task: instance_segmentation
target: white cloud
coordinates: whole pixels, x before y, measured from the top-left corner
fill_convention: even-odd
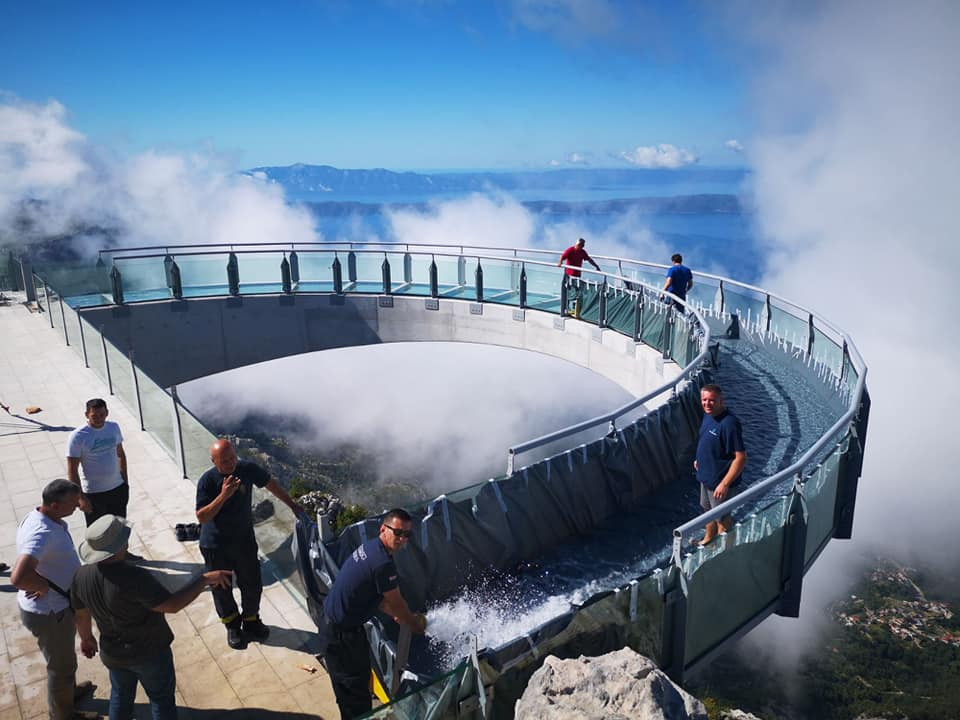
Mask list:
[[[725,142],[724,145],[727,148],[737,153],[741,153],[744,151],[744,147],[741,142],[735,139],[730,139]]]
[[[850,333],[870,369],[866,379],[873,398],[862,479],[859,485],[853,543],[834,543],[806,579],[801,622],[769,621],[752,640],[777,648],[806,647],[819,639],[809,626],[852,574],[844,564],[874,548],[909,562],[918,558],[956,569],[956,550],[945,538],[953,537],[957,511],[942,500],[954,493],[953,424],[960,393],[955,377],[960,351],[955,314],[960,302],[960,245],[956,241],[956,196],[960,183],[960,140],[955,127],[960,108],[960,88],[954,75],[960,60],[955,28],[960,27],[960,7],[956,3],[822,3],[786,18],[773,9],[763,13],[753,31],[772,59],[756,84],[758,136],[751,139],[756,215],[771,258],[762,285],[815,309]]]
[[[567,163],[575,165],[590,165],[590,153],[572,152],[567,156]]]
[[[121,244],[233,243],[277,241],[302,242],[317,238],[309,212],[286,205],[281,186],[232,172],[214,155],[164,153],[151,151],[128,157],[118,157],[90,143],[84,136],[68,126],[66,109],[54,100],[44,105],[28,104],[8,95],[0,97],[0,237],[7,235],[22,240],[100,228]],[[31,237],[25,237],[21,225],[15,234],[12,226],[29,220]],[[90,242],[102,246],[104,237],[95,231]]]
[[[620,13],[609,0],[512,0],[513,17],[517,23],[533,31],[544,33],[565,41],[577,42],[586,37],[602,38],[615,34],[621,30]]]
[[[699,160],[692,151],[669,144],[660,144],[653,146],[640,146],[631,151],[624,151],[619,154],[620,158],[633,165],[644,168],[676,168],[695,163]]]

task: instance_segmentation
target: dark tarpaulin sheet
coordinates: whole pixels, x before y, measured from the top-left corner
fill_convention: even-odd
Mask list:
[[[617,290],[610,290],[608,294],[606,314],[606,325],[629,337],[633,338],[637,300],[636,296]]]
[[[415,533],[405,552],[397,557],[402,591],[413,607],[422,607],[443,600],[488,572],[511,570],[522,561],[532,559],[571,536],[587,533],[615,513],[632,510],[640,500],[680,475],[679,463],[694,442],[700,421],[698,394],[703,376],[697,375],[694,382],[676,397],[621,431],[516,471],[511,477],[498,478],[434,500],[412,511]],[[375,518],[350,527],[327,547],[338,567],[363,539],[375,537],[379,521]]]

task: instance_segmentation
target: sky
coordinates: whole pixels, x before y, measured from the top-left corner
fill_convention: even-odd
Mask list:
[[[0,92],[39,105],[54,100],[66,108],[69,125],[95,143],[127,152],[155,149],[216,152],[237,168],[304,163],[353,168],[382,167],[394,170],[621,166],[738,165],[750,115],[743,110],[745,55],[731,52],[710,27],[718,21],[716,11],[695,2],[634,3],[605,0],[370,0],[366,2],[287,0],[272,3],[214,0],[199,2],[80,2],[0,3]]]
[[[960,571],[953,538],[956,524],[952,421],[960,402],[957,308],[960,304],[960,257],[955,210],[960,178],[960,3],[925,0],[911,4],[879,0],[798,3],[646,4],[582,0],[519,0],[485,3],[425,2],[355,3],[173,4],[131,3],[4,3],[0,12],[0,235],[26,213],[49,235],[99,223],[120,228],[126,244],[179,241],[255,241],[269,235],[301,241],[315,237],[309,216],[285,203],[281,190],[229,171],[238,168],[299,162],[396,169],[525,167],[743,165],[750,169],[748,197],[762,269],[758,284],[813,310],[848,332],[865,359],[873,404],[852,543],[832,542],[807,576],[800,621],[772,618],[747,637],[782,658],[813,646],[829,601],[850,588],[844,580],[865,553],[879,551]],[[533,224],[529,211],[513,200],[479,195],[392,218],[395,229],[441,240],[472,228],[526,247]],[[640,259],[663,260],[667,249],[653,245],[641,224],[630,220],[618,248]],[[437,382],[453,384],[459,379],[437,372]],[[696,272],[712,258],[697,258]]]

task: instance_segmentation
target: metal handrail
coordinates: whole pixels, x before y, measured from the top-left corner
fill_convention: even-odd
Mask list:
[[[309,241],[305,242],[280,242],[248,243],[256,247],[287,247],[291,248],[317,246],[346,246],[351,250],[362,252],[372,252],[356,249],[356,245],[373,245],[387,247],[422,248],[459,248],[462,256],[464,249],[487,250],[502,250],[512,253],[514,257],[519,257],[518,253],[538,254],[560,256],[560,251],[531,248],[505,248],[494,246],[472,245],[451,245],[387,241],[370,243],[349,241]],[[698,271],[696,275],[700,278],[706,278],[752,291],[787,304],[793,308],[815,318],[822,326],[830,329],[838,335],[845,336],[836,326],[817,313],[788,299],[770,292],[762,288],[713,274]],[[212,247],[233,248],[242,247],[245,243],[217,243],[203,244],[180,244],[100,249],[97,255],[146,250],[165,250],[175,248]],[[667,264],[642,261],[616,256],[600,255],[593,255],[593,259],[660,270],[668,268]],[[154,255],[140,255],[121,258],[126,259],[152,257]],[[629,278],[623,278],[632,283],[639,281]],[[793,315],[799,319],[806,319]],[[181,255],[187,253],[175,253]]]

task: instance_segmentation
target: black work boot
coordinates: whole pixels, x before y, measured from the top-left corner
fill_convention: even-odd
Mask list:
[[[246,649],[246,642],[242,630],[242,624],[239,617],[226,624],[227,634],[227,641],[229,646],[234,649]]]
[[[270,631],[268,627],[264,625],[258,615],[251,619],[243,619],[242,625],[244,634],[249,638],[259,641],[262,641],[268,638]]]

